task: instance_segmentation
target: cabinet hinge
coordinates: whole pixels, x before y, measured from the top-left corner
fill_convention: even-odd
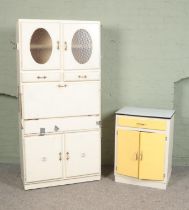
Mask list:
[[[96,124],[100,126],[101,128],[102,124],[102,121],[96,121]]]

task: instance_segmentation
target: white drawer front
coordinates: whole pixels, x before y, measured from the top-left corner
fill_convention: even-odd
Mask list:
[[[100,80],[100,72],[99,70],[95,71],[85,71],[81,70],[79,71],[65,72],[64,75],[64,81],[85,81]]]
[[[39,72],[34,71],[32,72],[22,72],[21,74],[21,78],[22,82],[39,82],[56,81],[60,81],[61,77],[61,75],[60,71],[37,71]]]
[[[85,117],[81,117],[61,118],[46,119],[34,120],[26,120],[24,123],[24,134],[37,134],[54,133],[58,133],[67,131],[82,130],[98,129],[99,127],[98,123],[100,119],[100,117],[98,116],[83,116]]]

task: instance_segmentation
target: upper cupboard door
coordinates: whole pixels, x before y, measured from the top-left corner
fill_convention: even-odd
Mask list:
[[[59,69],[60,67],[60,53],[59,44],[60,34],[59,24],[57,23],[32,22],[28,23],[24,22],[21,25],[20,31],[21,31],[20,35],[21,35],[20,39],[21,55],[21,66],[23,70],[48,70]]]
[[[64,43],[64,48],[63,61],[64,69],[96,69],[100,68],[100,24],[96,23],[91,23],[93,24],[65,24],[63,29],[64,33],[62,39]]]

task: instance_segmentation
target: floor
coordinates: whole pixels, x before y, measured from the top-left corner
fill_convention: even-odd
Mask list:
[[[71,185],[54,187],[27,191],[24,192],[20,177],[19,165],[14,165],[0,164],[0,210],[165,210],[189,210],[189,167],[174,167],[172,175],[167,191],[141,187],[116,183],[113,180],[113,170],[110,166],[103,169],[103,176],[101,181]]]

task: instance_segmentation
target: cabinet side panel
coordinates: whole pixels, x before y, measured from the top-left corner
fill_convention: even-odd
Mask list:
[[[168,146],[169,144],[168,151],[168,169],[167,176],[168,180],[170,176],[171,175],[172,167],[172,157],[173,145],[174,129],[174,116],[173,116],[170,121],[169,132],[168,130],[169,134],[169,138],[168,139],[169,143]]]

